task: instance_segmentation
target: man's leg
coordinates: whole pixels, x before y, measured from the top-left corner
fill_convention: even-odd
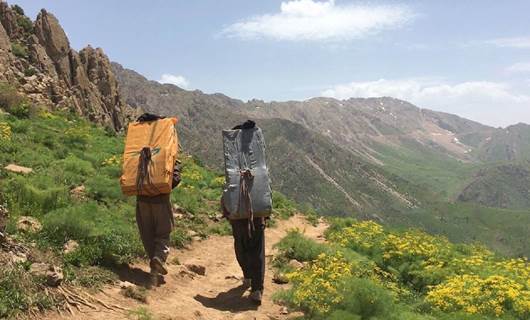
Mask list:
[[[265,226],[264,219],[260,218],[256,218],[254,221],[255,230],[252,233],[252,238],[249,239],[248,257],[250,274],[252,281],[252,291],[258,291],[262,292],[264,288],[265,260],[265,238],[264,234]]]
[[[247,248],[248,244],[247,238],[248,238],[247,220],[231,220],[232,231],[234,240],[234,247],[236,258],[242,270],[245,279],[250,279],[251,275],[249,271],[248,264]]]
[[[145,250],[150,260],[153,258],[155,250],[154,235],[154,227],[152,218],[151,209],[150,203],[145,202],[137,198],[136,211],[136,219],[139,231],[140,237],[142,241]]]
[[[159,258],[163,262],[165,262],[167,258],[169,252],[170,234],[173,228],[174,223],[170,200],[168,195],[161,195],[160,198],[160,202],[154,203],[152,206],[153,214],[155,222],[154,237],[154,256]]]

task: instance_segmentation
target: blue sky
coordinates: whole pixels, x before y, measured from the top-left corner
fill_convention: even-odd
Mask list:
[[[9,2],[21,5],[33,20],[42,6],[56,15],[67,33],[74,48],[79,49],[88,44],[103,48],[112,60],[137,71],[152,80],[175,83],[188,89],[199,89],[207,93],[219,92],[244,100],[254,98],[266,100],[298,100],[323,95],[342,99],[350,97],[392,96],[410,101],[421,107],[453,113],[494,126],[504,126],[520,122],[530,122],[530,1],[451,1],[390,1],[310,0],[276,1],[240,0],[150,1],[56,0],[50,1],[18,0]]]

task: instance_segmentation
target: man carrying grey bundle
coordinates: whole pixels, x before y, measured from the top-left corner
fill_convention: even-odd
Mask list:
[[[264,287],[265,259],[265,220],[269,217],[272,210],[272,194],[267,166],[265,160],[265,145],[263,135],[260,128],[256,127],[255,122],[249,120],[244,123],[235,127],[231,130],[223,130],[223,137],[226,183],[221,202],[224,216],[230,220],[234,239],[234,246],[236,258],[242,270],[244,278],[243,286],[251,288],[250,299],[257,304],[261,304]]]

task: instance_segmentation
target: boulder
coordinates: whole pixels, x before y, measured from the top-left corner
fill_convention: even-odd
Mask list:
[[[276,271],[273,276],[273,282],[277,284],[285,284],[289,283],[289,280],[285,274],[285,273],[278,271]]]
[[[126,281],[120,281],[118,284],[118,285],[121,289],[134,288],[136,287],[136,285],[130,282]]]
[[[293,269],[298,270],[304,267],[304,264],[294,259],[293,259],[289,261],[288,265],[293,268]]]
[[[9,257],[11,262],[16,264],[19,263],[25,263],[28,259],[26,254],[22,252],[16,252],[10,251],[9,253]]]
[[[47,285],[52,287],[56,287],[60,285],[64,279],[64,275],[62,269],[53,265],[45,263],[33,263],[30,267],[29,271],[33,276],[45,278]]]
[[[73,240],[66,241],[68,242],[64,244],[63,249],[64,254],[68,254],[73,252],[76,251],[79,247],[79,243],[74,240]]]
[[[202,265],[196,264],[186,264],[185,267],[190,271],[196,274],[204,276],[206,273],[206,267]]]
[[[71,197],[77,200],[85,200],[86,198],[86,188],[84,185],[80,185],[70,190],[70,193]]]
[[[27,174],[33,172],[33,169],[26,167],[21,166],[14,164],[10,164],[5,167],[6,170],[16,173]]]
[[[17,230],[23,232],[27,232],[34,233],[38,232],[43,229],[41,224],[36,218],[28,216],[20,216],[17,222]]]

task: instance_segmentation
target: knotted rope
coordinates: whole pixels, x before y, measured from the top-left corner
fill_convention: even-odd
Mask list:
[[[144,180],[149,184],[151,184],[151,181],[149,173],[149,165],[152,159],[151,149],[148,147],[143,147],[140,152],[140,157],[138,165],[136,185],[139,194],[143,188]]]
[[[248,218],[248,228],[249,238],[252,238],[252,234],[255,230],[254,221],[253,222],[254,216],[253,210],[250,191],[254,177],[250,169],[240,170],[240,194],[237,213],[240,211],[241,204],[243,201],[247,212]]]

